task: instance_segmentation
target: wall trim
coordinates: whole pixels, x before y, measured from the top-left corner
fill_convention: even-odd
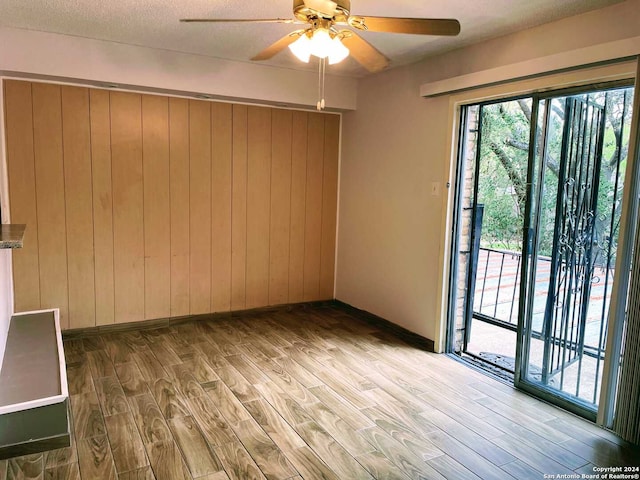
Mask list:
[[[521,62],[422,84],[420,88],[420,97],[431,97],[441,95],[518,80],[565,71],[631,60],[640,54],[640,35],[622,40],[610,42],[537,58]]]
[[[299,107],[315,108],[317,80],[317,73],[312,70],[298,69],[233,60],[68,35],[0,26],[0,44],[13,47],[0,50],[0,73],[43,76],[48,79],[57,78],[85,82],[95,82],[107,86],[112,84],[199,94],[233,101],[240,99],[250,102]],[[326,77],[329,107],[338,110],[352,110],[356,108],[357,77],[330,74]]]
[[[107,333],[118,333],[136,330],[146,330],[165,327],[203,320],[225,320],[259,314],[285,312],[326,307],[337,307],[358,318],[398,337],[414,347],[434,353],[434,341],[404,328],[390,321],[366,311],[359,309],[337,299],[270,306],[235,311],[183,316],[106,325],[66,330],[61,333],[64,340],[78,339],[100,335]]]
[[[119,333],[137,330],[146,330],[173,326],[194,321],[209,320],[225,320],[250,315],[273,312],[281,312],[290,311],[296,309],[305,309],[332,305],[334,300],[319,300],[321,301],[304,302],[261,307],[241,310],[171,317],[130,322],[118,323],[73,329],[69,329],[62,331],[63,340],[67,340],[101,335],[107,333]]]
[[[388,320],[364,310],[359,309],[351,305],[336,299],[332,304],[344,309],[353,315],[398,337],[412,346],[436,354],[434,341],[409,330]]]

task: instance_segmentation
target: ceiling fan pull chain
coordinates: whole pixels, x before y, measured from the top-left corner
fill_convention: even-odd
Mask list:
[[[319,58],[318,61],[318,99],[316,106],[318,111],[322,110],[322,98],[323,94],[322,89],[322,80],[323,76],[322,67],[322,58]]]
[[[322,111],[325,107],[325,81],[326,67],[326,63],[327,59],[326,58],[322,58],[322,86],[321,105],[321,109]]]
[[[325,80],[326,62],[326,58],[319,58],[319,64],[318,87],[318,99],[316,107],[319,112],[325,108],[324,90],[325,92]]]

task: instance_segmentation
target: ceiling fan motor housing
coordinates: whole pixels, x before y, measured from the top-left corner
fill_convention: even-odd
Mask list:
[[[350,0],[333,0],[333,2],[336,6],[332,16],[327,15],[327,12],[321,12],[311,9],[306,5],[304,0],[293,0],[293,8],[294,16],[299,20],[307,22],[316,18],[320,17],[328,19],[332,19],[336,22],[341,23],[346,23],[350,12]]]

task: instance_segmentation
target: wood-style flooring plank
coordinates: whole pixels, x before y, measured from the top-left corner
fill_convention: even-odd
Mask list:
[[[85,479],[97,479],[116,480],[116,472],[108,440],[106,435],[99,435],[90,438],[79,440],[77,442],[79,464],[81,476]]]
[[[511,423],[507,436],[511,436],[515,432],[520,444],[528,446],[534,451],[540,452],[549,458],[559,463],[572,470],[580,467],[588,463],[586,459],[572,452],[564,447],[565,443],[558,444],[542,436],[538,435],[519,425]]]
[[[193,376],[200,384],[217,380],[220,378],[202,355],[194,355],[191,360],[184,361],[183,364],[189,370]]]
[[[316,403],[304,406],[305,410],[311,415],[321,428],[322,428],[337,441],[354,457],[360,455],[375,451],[373,446],[366,441],[358,432],[354,430],[339,416],[320,402]]]
[[[233,393],[241,402],[248,402],[257,399],[260,395],[252,384],[233,367],[230,364],[228,367],[218,368],[216,371],[218,377]]]
[[[157,480],[193,480],[187,468],[177,445],[172,441],[158,441],[146,445],[145,448],[154,473]]]
[[[481,480],[481,478],[476,475],[448,455],[442,455],[426,461],[428,464],[433,467],[446,478],[460,480]]]
[[[9,459],[7,463],[7,472],[6,476],[7,480],[42,480],[44,475],[43,466],[43,453],[28,455],[20,457]]]
[[[194,478],[197,478],[209,474],[215,473],[222,470],[222,466],[217,458],[208,445],[197,424],[191,416],[177,417],[169,420],[169,425],[176,441],[183,455],[189,470]]]
[[[205,392],[195,377],[191,374],[191,370],[188,365],[181,364],[177,365],[173,365],[167,368],[172,381],[177,388],[178,392],[185,398],[191,398],[204,395]]]
[[[335,412],[356,430],[373,426],[376,424],[359,410],[343,399],[335,392],[331,389],[324,385],[309,388],[310,392],[323,403]]]
[[[96,378],[111,376],[115,375],[113,365],[105,350],[100,349],[100,350],[87,351],[87,356],[92,376]]]
[[[77,463],[77,449],[75,443],[75,436],[70,434],[70,446],[44,452],[44,468],[47,469],[69,464],[72,463]],[[0,480],[2,480],[2,476],[0,473]]]
[[[237,429],[240,422],[251,419],[251,416],[242,404],[222,381],[210,382],[207,392],[208,396],[212,399],[217,408],[234,431]]]
[[[173,384],[168,379],[162,378],[153,383],[152,392],[157,403],[165,419],[168,420],[177,416],[184,416],[189,414],[182,398],[177,392]]]
[[[229,477],[224,470],[213,474],[206,475],[206,476],[200,477],[196,480],[229,480]]]
[[[356,460],[377,480],[407,480],[411,478],[400,468],[391,462],[388,458],[378,451],[374,451],[356,457]],[[437,471],[435,476],[430,476],[428,480],[445,480],[444,477],[437,475]]]
[[[369,478],[384,479],[541,479],[544,473],[593,473],[593,466],[620,466],[637,464],[638,452],[612,433],[525,395],[446,358],[411,346],[407,340],[337,304],[238,314],[231,318],[202,319],[157,328],[97,334],[65,341],[73,432],[71,446],[42,454],[0,461],[0,479],[31,478],[182,480],[279,479],[288,480]]]
[[[256,389],[260,392],[262,397],[292,426],[299,424],[313,421],[312,417],[290,396],[268,381],[266,384],[260,384],[256,385]]]
[[[471,449],[459,442],[442,431],[436,431],[426,435],[427,439],[433,443],[436,447],[454,459],[475,474],[482,478],[493,479],[501,479],[509,478],[504,471]]]
[[[307,423],[296,425],[295,428],[298,433],[324,462],[330,464],[333,471],[342,479],[365,479],[369,480],[373,478],[349,453],[315,422],[307,422]]]
[[[244,405],[257,423],[260,425],[265,432],[281,450],[288,452],[306,446],[306,443],[295,431],[278,413],[271,405],[261,398],[250,402],[244,403]]]
[[[105,348],[108,355],[115,365],[133,361],[133,349],[124,339],[121,335],[105,335]]]
[[[544,478],[544,474],[538,470],[535,469],[523,462],[519,460],[514,461],[509,463],[501,466],[501,468],[515,478],[519,480],[539,480],[540,478]],[[593,473],[592,469],[589,473]]]
[[[227,474],[231,480],[266,480],[266,478],[255,463],[242,444],[238,441],[221,445],[214,448],[215,454],[221,461]]]
[[[515,461],[517,459],[504,450],[498,447],[487,439],[471,430],[438,410],[434,410],[428,414],[428,418],[441,430],[481,455],[493,463],[499,466]]]
[[[202,341],[194,343],[193,348],[204,356],[211,367],[215,369],[222,368],[229,365],[228,361],[224,358],[224,354],[221,349],[217,347],[214,343],[207,341]]]
[[[209,445],[213,447],[238,441],[229,425],[220,413],[213,401],[208,395],[185,399],[189,409],[200,428]]]
[[[155,480],[155,476],[154,476],[152,468],[149,466],[145,466],[145,467],[135,470],[119,474],[118,476],[118,480]]]
[[[88,363],[81,363],[67,366],[68,391],[70,395],[75,395],[94,391],[94,386],[92,380],[90,368]]]
[[[44,480],[81,480],[80,472],[79,467],[77,462],[67,464],[54,467],[46,468],[44,472]]]
[[[515,442],[511,436],[507,434],[491,440],[496,444],[523,462],[534,468],[539,469],[544,472],[553,471],[557,473],[571,474],[572,470],[560,464],[554,460],[535,450],[532,450],[528,445]]]
[[[71,396],[71,406],[73,413],[74,432],[76,440],[102,435],[106,433],[103,416],[97,396],[95,392],[91,392],[83,394]]]
[[[153,382],[159,379],[169,377],[162,365],[153,354],[151,350],[147,349],[142,349],[137,351],[132,355],[143,376],[147,382]]]
[[[125,395],[119,380],[114,374],[113,376],[103,377],[95,380],[96,392],[105,417],[116,414],[122,413],[128,411],[128,406]]]
[[[252,419],[242,421],[235,432],[247,451],[252,457],[264,475],[269,479],[275,479],[280,478],[285,479],[296,475],[296,471],[286,457],[259,425]]]
[[[146,444],[163,441],[170,441],[172,437],[168,426],[153,396],[149,393],[135,396],[129,398],[129,403],[134,419],[144,443]]]
[[[288,356],[277,358],[276,363],[282,368],[284,372],[288,373],[291,377],[295,379],[306,388],[314,387],[323,385],[322,381],[310,372],[301,366]]]
[[[116,468],[118,473],[127,472],[141,468],[149,464],[145,452],[141,439],[131,414],[128,412],[112,415],[105,418],[105,419],[111,450]]]
[[[605,440],[600,439],[589,445],[581,442],[586,438],[582,437],[573,438],[560,444],[563,459],[558,461],[566,465],[566,452],[569,452],[598,466],[638,466],[638,452],[633,453],[632,451],[622,448]]]
[[[430,477],[433,472],[433,468],[426,464],[423,458],[416,453],[403,448],[403,445],[382,429],[378,427],[372,427],[361,431],[361,435],[378,451],[390,460],[395,465],[412,478]]]
[[[148,386],[139,368],[135,362],[128,362],[116,365],[115,369],[124,393],[127,397],[139,395],[149,392]]]
[[[289,460],[304,479],[310,478],[312,479],[335,480],[340,480],[340,478],[323,460],[308,447],[304,446],[296,449],[287,451],[286,455]]]
[[[153,353],[156,358],[163,366],[167,366],[176,365],[182,363],[182,361],[169,345],[166,345],[161,342],[157,342],[153,344],[152,349]]]

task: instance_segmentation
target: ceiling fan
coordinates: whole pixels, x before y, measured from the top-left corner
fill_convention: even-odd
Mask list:
[[[350,14],[350,0],[293,0],[293,19],[276,18],[268,19],[218,19],[212,18],[180,19],[181,22],[195,23],[200,22],[217,23],[228,22],[306,24],[304,28],[293,31],[266,48],[251,59],[255,61],[267,60],[288,47],[297,58],[304,62],[309,62],[311,55],[320,58],[320,72],[323,79],[327,60],[331,65],[340,62],[350,54],[359,63],[371,72],[381,71],[389,65],[389,59],[355,32],[341,26],[348,26],[357,30],[366,31],[428,35],[437,35],[456,36],[460,31],[460,23],[454,19],[403,18],[396,17],[358,16]],[[318,104],[318,109],[324,108],[322,80],[319,87],[321,100]]]

